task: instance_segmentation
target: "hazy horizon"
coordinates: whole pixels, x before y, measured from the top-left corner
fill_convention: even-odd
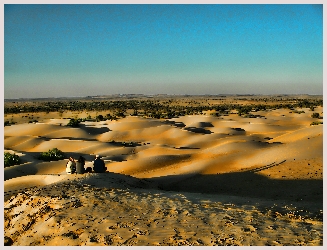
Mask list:
[[[75,99],[92,98],[96,99],[97,98],[102,99],[118,97],[129,97],[133,96],[138,97],[173,97],[201,97],[256,97],[293,97],[304,98],[304,96],[313,97],[323,97],[323,94],[305,94],[307,93],[299,94],[281,94],[283,93],[275,94],[220,94],[193,94],[195,95],[189,94],[147,94],[128,93],[124,94],[117,94],[99,95],[77,96],[68,96],[46,97],[28,97],[8,98],[4,98],[4,101],[19,100],[23,100],[50,99],[48,100],[55,99]]]
[[[285,94],[300,94],[323,95],[323,4],[296,4],[286,5],[264,4],[260,5],[254,4],[241,5],[231,4],[195,5],[191,4],[161,5],[150,4],[134,5],[130,4],[86,5],[57,4],[53,5],[24,4],[4,4],[4,99],[29,98],[77,97],[118,94],[174,94],[179,95],[260,94],[264,95]]]

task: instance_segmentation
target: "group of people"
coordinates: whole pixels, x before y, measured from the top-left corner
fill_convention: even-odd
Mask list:
[[[74,174],[72,173],[81,174],[94,172],[98,173],[102,173],[106,172],[107,168],[105,165],[104,161],[101,159],[100,155],[96,155],[95,159],[93,162],[93,170],[92,167],[87,167],[85,170],[85,158],[82,156],[79,157],[77,161],[72,157],[70,157],[66,165],[66,173],[69,174]]]

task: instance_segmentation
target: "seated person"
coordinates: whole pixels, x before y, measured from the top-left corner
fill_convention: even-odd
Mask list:
[[[81,155],[77,161],[76,166],[76,173],[79,174],[84,174],[86,172],[84,168],[85,162],[85,158],[82,156]]]
[[[93,163],[93,171],[97,173],[102,173],[106,172],[107,168],[106,169],[105,164],[104,162],[99,155],[96,155],[96,158]]]
[[[75,161],[73,157],[70,157],[69,160],[66,165],[66,173],[68,174],[72,174],[76,172],[76,165]]]

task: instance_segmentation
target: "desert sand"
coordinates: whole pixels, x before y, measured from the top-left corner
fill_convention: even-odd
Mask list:
[[[21,156],[22,164],[4,168],[4,235],[6,244],[18,246],[81,246],[130,245],[141,246],[200,245],[204,246],[221,245],[246,246],[319,246],[323,245],[323,125],[310,126],[313,110],[302,108],[303,113],[291,113],[286,109],[269,110],[256,112],[262,118],[246,118],[233,114],[217,117],[208,114],[177,117],[168,120],[129,116],[116,121],[82,122],[78,128],[65,126],[69,120],[58,117],[47,118],[38,123],[20,123],[4,127],[4,150]],[[36,159],[37,154],[56,147],[68,155],[77,158],[82,154],[86,159],[86,167],[91,166],[96,154],[100,154],[109,171],[102,174],[93,173],[69,175],[65,173],[66,160],[47,162]],[[318,106],[314,111],[322,114],[323,108]]]

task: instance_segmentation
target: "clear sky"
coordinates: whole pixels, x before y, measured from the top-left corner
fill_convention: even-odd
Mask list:
[[[230,5],[226,4],[204,5],[183,4],[179,5],[134,5],[130,4],[118,5],[62,5],[6,4],[4,8],[4,98],[59,97],[117,94],[314,94],[323,95],[323,5],[303,5],[299,4],[283,5]]]

